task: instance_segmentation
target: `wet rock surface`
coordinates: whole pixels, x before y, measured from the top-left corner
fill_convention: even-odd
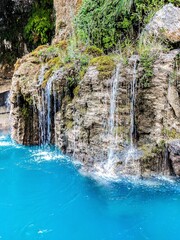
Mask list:
[[[180,176],[180,140],[173,140],[175,141],[168,142],[168,146],[167,146],[169,154],[169,161],[170,161],[173,173],[177,176]]]
[[[178,115],[177,98],[179,98],[179,86],[176,78],[170,82],[169,79],[174,71],[174,66],[179,50],[174,50],[167,53],[162,53],[157,59],[154,64],[154,75],[148,88],[144,88],[138,84],[142,76],[142,68],[139,62],[132,59],[138,59],[137,56],[131,58],[126,65],[120,61],[120,67],[118,75],[118,81],[115,100],[116,105],[114,113],[114,122],[113,135],[109,130],[113,83],[117,68],[116,66],[111,76],[102,80],[99,76],[99,72],[95,66],[89,66],[84,76],[79,83],[77,93],[70,99],[67,94],[67,81],[69,74],[68,70],[62,67],[54,74],[51,89],[51,96],[48,103],[43,97],[42,93],[44,85],[39,83],[39,76],[42,70],[42,63],[37,56],[30,54],[19,60],[13,79],[11,102],[12,106],[11,113],[13,121],[13,137],[17,142],[29,145],[40,143],[42,134],[40,115],[44,106],[46,110],[50,103],[51,123],[50,127],[51,133],[51,142],[56,144],[63,152],[82,162],[86,170],[95,168],[99,169],[102,164],[108,161],[110,150],[113,151],[115,158],[113,158],[115,169],[112,171],[131,174],[148,175],[160,173],[167,175],[171,175],[173,173],[166,162],[164,157],[165,147],[160,145],[161,140],[165,142],[169,139],[178,138],[180,135],[180,120]],[[131,133],[131,104],[132,98],[131,91],[133,78],[136,77],[137,81],[135,111],[135,128],[134,133]],[[141,154],[135,159],[132,148],[128,149],[131,137],[130,134],[133,134],[134,146],[137,146]],[[177,160],[179,157],[174,158],[174,152],[171,156],[176,175],[179,175],[178,165]],[[172,91],[171,87],[176,93],[176,97],[171,97]],[[46,130],[44,130],[47,135],[47,122],[44,122]],[[48,116],[47,110],[44,114]]]

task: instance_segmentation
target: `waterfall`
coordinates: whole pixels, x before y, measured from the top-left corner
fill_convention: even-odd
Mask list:
[[[130,106],[130,145],[132,149],[134,147],[134,143],[133,138],[134,140],[135,126],[135,111],[136,97],[136,93],[137,77],[137,65],[138,59],[136,55],[134,58],[134,60],[133,75],[133,79],[131,83],[131,95],[130,99],[131,97]]]
[[[56,104],[56,92],[54,88],[53,87],[53,81],[57,79],[59,72],[59,70],[58,70],[54,72],[54,73],[49,79],[47,82],[45,89],[40,88],[39,105],[39,118],[40,138],[40,142],[43,144],[49,144],[51,143],[52,133],[51,135],[52,122],[54,118],[54,114],[55,114],[57,109]],[[46,66],[42,66],[38,80],[39,80],[39,87],[43,83]],[[53,102],[54,100],[54,104],[52,104]]]
[[[41,67],[40,73],[38,77],[38,84],[40,87],[43,82],[46,68],[47,68],[47,65],[43,64]]]
[[[118,88],[120,71],[120,64],[118,64],[116,68],[116,70],[114,75],[112,78],[111,88],[110,105],[110,111],[108,125],[108,134],[110,138],[110,145],[108,153],[108,161],[107,166],[111,166],[113,164],[114,156],[114,149],[116,145],[117,137],[115,130],[115,126],[116,122],[115,120],[116,108],[117,92]]]
[[[38,103],[39,107],[38,106],[39,118],[39,130],[40,128],[39,135],[40,143],[43,144],[47,143],[46,142],[46,115],[45,98],[45,94],[43,89],[41,87],[43,86],[41,86],[44,80],[45,71],[47,66],[46,65],[42,65],[41,68],[40,73],[38,77],[38,85],[40,88],[40,95],[38,99]]]
[[[137,78],[137,72],[138,56],[133,56],[132,61],[133,59],[133,76],[131,84],[130,101],[130,146],[126,149],[125,158],[125,169],[129,169],[129,164],[131,164],[134,169],[134,171],[139,172],[139,167],[135,162],[135,160],[139,160],[137,159],[141,156],[141,152],[136,148],[134,144],[135,126],[135,112],[136,96]]]

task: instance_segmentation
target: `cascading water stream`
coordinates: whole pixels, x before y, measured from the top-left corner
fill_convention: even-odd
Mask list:
[[[51,102],[52,88],[52,84],[55,78],[54,79],[54,74],[49,80],[47,83],[45,91],[46,98],[47,104],[47,143],[50,143],[51,141],[51,115],[52,106],[50,105],[52,105]]]
[[[54,117],[55,112],[56,114],[56,92],[54,88],[53,90],[53,83],[56,78],[57,80],[57,78],[59,71],[60,70],[58,70],[54,72],[54,73],[49,79],[46,85],[45,89],[41,89],[41,92],[39,100],[39,125],[41,134],[40,138],[40,142],[43,144],[50,144],[52,135],[51,133],[52,121],[52,116]],[[43,83],[46,66],[42,66],[42,68],[39,77],[39,87]],[[54,101],[54,104],[51,103]],[[53,96],[53,100],[52,98]],[[53,115],[52,113],[53,111]]]
[[[134,140],[135,124],[135,112],[136,96],[137,74],[137,63],[138,59],[135,55],[134,63],[133,74],[133,79],[131,83],[131,98],[130,115],[130,145],[132,149],[134,146],[134,141],[132,140]]]
[[[117,93],[119,81],[120,75],[120,69],[121,65],[119,63],[116,68],[116,71],[112,79],[112,83],[110,101],[110,112],[108,124],[109,131],[108,129],[108,134],[110,138],[110,145],[108,153],[108,157],[107,168],[109,168],[113,165],[114,157],[114,149],[116,145],[117,136],[115,130],[116,118],[115,120],[116,113],[116,109]]]
[[[39,130],[40,128],[39,135],[40,143],[45,144],[46,142],[46,115],[45,98],[45,94],[43,89],[41,89],[41,86],[44,80],[45,71],[47,66],[46,65],[42,65],[38,79],[38,85],[40,88],[40,95],[38,99],[39,111]]]
[[[134,65],[133,66],[133,78],[131,84],[130,102],[130,145],[127,150],[125,156],[125,166],[126,170],[129,166],[126,166],[130,163],[133,165],[136,170],[135,162],[134,162],[141,154],[136,148],[134,144],[135,126],[135,112],[136,96],[137,78],[137,70],[138,60],[138,56],[133,56]],[[139,170],[138,168],[137,173]]]

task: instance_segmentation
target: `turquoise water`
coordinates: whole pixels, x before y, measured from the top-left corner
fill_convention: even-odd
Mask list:
[[[51,240],[139,240],[143,239],[162,240],[179,239],[180,233],[180,185],[176,182],[158,180],[133,183],[126,181],[121,181],[118,183],[102,183],[86,177],[81,176],[73,165],[59,153],[52,148],[46,149],[35,147],[27,147],[17,146],[12,143],[9,137],[1,135],[0,138],[0,239],[9,240],[36,240],[40,239]]]

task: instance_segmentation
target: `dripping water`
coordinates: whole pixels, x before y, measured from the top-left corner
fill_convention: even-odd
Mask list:
[[[110,147],[108,153],[108,159],[107,166],[110,167],[113,165],[114,157],[114,149],[116,145],[117,136],[115,130],[116,118],[115,120],[116,114],[116,107],[117,93],[119,81],[120,75],[120,64],[118,64],[116,68],[116,71],[112,79],[111,91],[110,102],[110,112],[108,125],[108,134],[110,138]]]
[[[126,172],[130,167],[131,164],[132,166],[132,168],[138,173],[140,170],[140,166],[137,166],[137,164],[135,161],[139,159],[139,158],[142,154],[136,147],[134,143],[135,133],[135,111],[136,97],[137,79],[137,72],[138,56],[133,56],[133,63],[134,61],[133,70],[133,78],[131,83],[130,102],[130,144],[126,150],[125,159],[125,166]]]
[[[134,143],[135,127],[135,112],[136,96],[137,79],[137,63],[138,59],[135,55],[134,63],[133,74],[133,79],[131,83],[131,93],[130,110],[130,145],[132,149],[134,147]]]
[[[40,140],[41,144],[49,144],[51,143],[52,135],[51,133],[53,120],[54,118],[54,116],[57,110],[56,101],[56,91],[53,87],[53,81],[57,79],[59,72],[59,70],[57,70],[49,79],[44,90],[42,87],[41,89],[39,101],[39,120],[40,136]],[[46,67],[44,66],[43,65],[38,79],[39,81],[39,86],[41,86],[43,82],[44,78],[45,71]]]
[[[38,85],[40,88],[40,95],[38,99],[38,103],[39,107],[38,106],[39,118],[39,130],[40,128],[39,135],[39,141],[41,144],[45,144],[46,142],[46,113],[45,100],[45,96],[44,89],[42,89],[42,86],[41,86],[44,80],[45,71],[46,69],[46,65],[42,65],[38,79]]]

